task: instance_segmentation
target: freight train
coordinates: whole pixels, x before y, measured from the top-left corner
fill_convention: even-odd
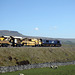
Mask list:
[[[25,47],[23,46],[27,47],[25,46],[38,47],[61,47],[61,44],[59,40],[50,40],[38,38],[29,38],[23,37],[9,36],[1,36],[0,39],[0,47],[8,47],[8,46],[12,47],[10,46],[15,47]]]

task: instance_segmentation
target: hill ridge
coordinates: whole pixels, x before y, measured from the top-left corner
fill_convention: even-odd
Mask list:
[[[25,36],[17,31],[15,31],[5,30],[0,30],[0,36],[19,36],[23,37]]]

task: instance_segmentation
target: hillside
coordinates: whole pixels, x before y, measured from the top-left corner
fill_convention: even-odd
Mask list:
[[[25,36],[20,33],[16,31],[12,31],[4,30],[0,30],[0,36],[19,36],[23,37]]]
[[[28,62],[32,64],[35,63],[39,63],[54,62],[61,62],[74,61],[75,59],[75,49],[74,45],[73,47],[69,45],[70,46],[67,46],[63,47],[65,46],[59,47],[27,47],[13,48],[0,48],[0,66],[9,66],[18,65],[17,61],[18,62],[22,62],[23,60],[23,62],[27,60],[28,61],[30,61]]]

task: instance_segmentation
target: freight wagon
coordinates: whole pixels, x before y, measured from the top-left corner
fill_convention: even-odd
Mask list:
[[[2,36],[1,38],[0,36],[0,47],[8,47],[10,44],[9,40],[6,38]]]
[[[22,46],[35,46],[33,47],[37,46],[41,46],[41,40],[40,39],[32,38],[24,38],[21,43],[22,43]]]

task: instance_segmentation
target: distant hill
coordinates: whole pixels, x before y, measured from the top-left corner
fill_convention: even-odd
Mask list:
[[[36,37],[32,36],[26,36],[16,31],[3,30],[0,30],[0,36],[16,36],[23,37],[36,38],[40,38],[49,40],[53,39],[57,39],[61,41],[62,44],[75,44],[75,39],[71,39],[59,38],[55,38],[43,37],[38,37],[34,36]]]
[[[58,39],[60,40],[62,44],[66,44],[75,45],[75,39],[65,39],[61,38],[63,39]]]
[[[25,36],[20,33],[16,31],[12,31],[6,30],[0,30],[0,36],[18,36],[23,37]]]

